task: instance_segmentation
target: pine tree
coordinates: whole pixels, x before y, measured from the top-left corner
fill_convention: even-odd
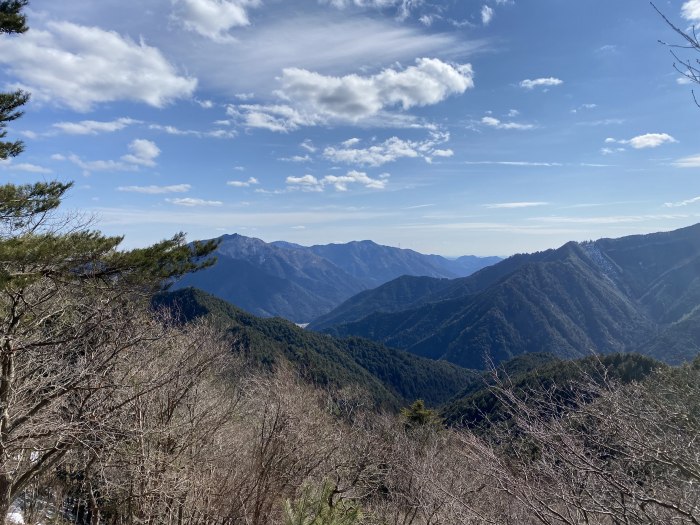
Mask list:
[[[0,5],[0,34],[15,34],[27,32],[26,19],[21,9],[27,4],[27,0],[1,0]],[[29,94],[21,90],[7,93],[0,93],[0,139],[4,139],[7,134],[6,127],[7,123],[20,117],[24,113],[19,110],[29,99]],[[23,151],[23,143],[19,141],[11,142],[0,140],[0,160],[16,156]]]
[[[120,386],[106,380],[119,364],[121,357],[152,335],[153,330],[139,330],[141,325],[154,323],[148,313],[150,296],[184,273],[206,267],[214,262],[208,256],[216,246],[212,242],[187,244],[182,233],[148,247],[128,251],[118,250],[123,237],[106,235],[91,229],[79,217],[60,215],[59,208],[62,199],[73,184],[54,181],[23,185],[0,184],[0,523],[4,519],[11,504],[29,483],[53,471],[71,451],[88,443],[96,452],[108,440],[106,422],[113,410],[109,393]],[[19,34],[27,30],[25,17],[22,12],[27,0],[0,0],[0,34]],[[0,140],[7,136],[6,125],[22,115],[21,108],[30,97],[26,92],[0,93]],[[22,153],[22,141],[0,141],[0,159],[8,159]]]

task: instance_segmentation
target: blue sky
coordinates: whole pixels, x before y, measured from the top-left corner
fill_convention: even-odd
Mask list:
[[[555,247],[565,242],[673,229],[700,222],[700,109],[694,105],[690,86],[674,68],[670,49],[657,41],[679,42],[673,32],[647,2],[636,0],[498,0],[433,2],[426,0],[146,0],[137,3],[120,0],[32,0],[27,11],[31,31],[21,36],[0,36],[0,80],[5,90],[20,86],[34,94],[23,118],[11,124],[10,136],[26,141],[26,153],[0,165],[0,178],[15,183],[55,179],[76,181],[65,206],[93,218],[104,233],[126,235],[125,246],[141,246],[184,230],[192,240],[236,232],[268,241],[285,240],[307,245],[365,239],[442,255],[506,255]],[[656,6],[683,30],[700,21],[700,1],[658,1]]]

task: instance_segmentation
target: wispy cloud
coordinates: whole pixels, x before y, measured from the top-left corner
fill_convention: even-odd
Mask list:
[[[514,122],[504,122],[494,117],[486,116],[481,119],[482,124],[496,129],[511,130],[529,130],[534,128],[535,126],[531,124],[526,124]]]
[[[689,217],[688,215],[676,214],[652,214],[648,215],[605,216],[591,217],[565,216],[536,217],[527,219],[527,220],[545,223],[564,224],[562,223],[577,224],[612,224],[633,223],[649,221],[684,219]]]
[[[437,146],[449,141],[449,133],[431,132],[429,138],[422,141],[416,141],[404,140],[394,136],[383,142],[364,148],[352,147],[358,144],[357,140],[346,141],[338,146],[331,146],[324,149],[323,156],[332,162],[371,166],[377,167],[387,163],[393,162],[401,158],[423,158],[428,159],[432,156],[448,157],[453,154],[452,150],[437,149]]]
[[[494,16],[494,12],[493,8],[492,8],[487,5],[483,5],[481,10],[481,14],[482,24],[486,26],[487,25],[489,25],[492,20]]]
[[[313,142],[309,139],[305,139],[300,145],[300,147],[311,153],[316,153],[317,149],[313,144]]]
[[[53,173],[51,169],[45,167],[30,163],[17,163],[12,160],[14,159],[0,159],[0,167],[7,170],[24,172],[38,174],[48,174]]]
[[[150,124],[149,129],[163,132],[170,135],[179,136],[190,136],[198,138],[209,138],[228,139],[237,137],[237,132],[233,130],[217,129],[205,131],[182,129],[170,125]]]
[[[343,192],[348,191],[350,185],[359,185],[366,188],[375,189],[384,189],[389,180],[390,175],[386,173],[382,174],[377,178],[371,178],[364,172],[353,170],[339,176],[333,175],[328,175],[320,179],[312,175],[308,174],[301,176],[290,176],[286,178],[286,183],[290,189],[314,192],[322,192],[326,186],[331,186],[337,191]]]
[[[491,209],[515,209],[536,207],[540,207],[549,205],[549,202],[509,202],[505,203],[500,203],[484,204],[483,207]]]
[[[175,198],[171,199],[167,199],[165,201],[178,206],[191,207],[219,207],[223,205],[223,202],[219,201],[211,200],[206,200],[198,198]]]
[[[559,167],[564,165],[562,163],[554,162],[544,162],[522,161],[464,161],[464,164],[471,165],[498,165],[503,166],[526,167]]]
[[[606,118],[608,119],[603,119],[588,121],[583,121],[575,123],[581,126],[588,126],[595,127],[617,125],[625,124],[625,120],[620,118]]]
[[[682,207],[690,205],[700,201],[700,196],[677,202],[670,202],[664,203],[664,206],[667,207],[671,208],[676,207]]]
[[[313,159],[307,154],[305,155],[295,155],[288,157],[282,157],[277,160],[279,160],[284,162],[301,163],[312,162]]]
[[[574,114],[581,112],[581,111],[590,110],[597,108],[597,104],[591,103],[585,103],[587,104],[582,104],[579,106],[569,111]]]
[[[421,4],[423,0],[319,0],[319,3],[330,5],[339,9],[345,9],[352,6],[363,9],[377,9],[381,10],[390,8],[395,9],[396,16],[400,20],[407,18],[411,13],[413,8]]]
[[[673,166],[680,168],[700,168],[700,154],[697,155],[689,156],[681,158],[673,162]]]
[[[61,161],[68,161],[76,165],[82,169],[88,174],[94,171],[134,171],[139,169],[139,166],[146,167],[154,167],[156,164],[155,160],[160,154],[160,150],[154,142],[144,139],[136,139],[128,145],[130,153],[123,155],[119,161],[115,160],[85,160],[75,154],[64,155],[62,154],[55,154],[51,156],[52,160]]]
[[[547,78],[527,79],[520,82],[519,86],[525,89],[531,90],[538,87],[547,88],[561,85],[564,82],[560,79],[555,77],[545,77]]]
[[[191,185],[187,184],[179,184],[177,185],[159,186],[155,185],[143,186],[121,186],[117,188],[118,191],[135,193],[150,194],[186,193],[191,189]]]
[[[121,130],[131,125],[140,123],[140,121],[126,117],[110,121],[103,121],[85,120],[77,122],[60,122],[53,124],[53,127],[59,129],[62,133],[77,135],[95,135],[101,133],[107,133]]]
[[[235,180],[227,181],[226,185],[230,186],[235,187],[249,187],[253,185],[258,185],[259,183],[258,179],[254,177],[250,177],[245,181],[239,181]]]

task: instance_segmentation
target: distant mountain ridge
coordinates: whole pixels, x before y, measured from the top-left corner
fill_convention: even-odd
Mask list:
[[[259,239],[234,234],[221,236],[216,252],[217,264],[203,271],[187,275],[174,285],[174,289],[193,287],[201,289],[259,316],[268,317],[279,316],[300,323],[306,323],[328,312],[350,297],[364,290],[370,289],[403,275],[428,276],[438,278],[453,278],[466,275],[500,260],[496,257],[465,256],[454,260],[435,255],[424,255],[412,250],[383,246],[370,241],[357,241],[344,244],[317,245],[308,247],[282,241],[267,243]]]
[[[427,357],[446,360],[472,368],[483,368],[485,356],[498,363],[526,352],[548,352],[563,358],[584,357],[594,351],[603,353],[638,351],[672,364],[689,359],[700,351],[700,266],[700,224],[674,231],[581,243],[570,242],[555,250],[514,256],[463,279],[447,280],[401,278],[354,297],[311,324],[310,328],[341,336],[354,335],[365,337]]]

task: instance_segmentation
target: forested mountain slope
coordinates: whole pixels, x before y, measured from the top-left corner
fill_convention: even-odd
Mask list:
[[[638,350],[670,363],[687,360],[697,353],[698,344],[693,341],[700,320],[696,311],[700,302],[700,224],[676,231],[583,243],[569,243],[556,250],[515,256],[466,278],[445,282],[426,282],[407,295],[406,308],[391,302],[391,290],[404,286],[406,281],[394,281],[350,300],[311,326],[336,335],[359,335],[427,357],[445,359],[468,367],[483,368],[487,356],[496,363],[526,352],[548,352],[564,358],[584,357],[592,352],[606,353]],[[362,318],[358,314],[375,304],[379,306]]]
[[[159,295],[154,301],[155,306],[171,308],[184,322],[206,315],[227,332],[231,339],[233,350],[243,353],[263,368],[289,362],[306,379],[317,386],[335,388],[354,385],[366,389],[371,395],[377,405],[395,408],[419,398],[431,404],[442,403],[460,391],[477,373],[443,361],[433,361],[360,338],[337,339],[326,335],[305,331],[288,321],[278,318],[259,318],[202,291],[190,288]]]
[[[511,393],[524,399],[541,399],[542,395],[564,408],[570,404],[582,388],[590,388],[591,384],[625,384],[635,381],[641,381],[654,371],[665,367],[659,361],[636,354],[617,354],[564,361],[547,354],[528,354],[503,363],[495,371],[487,371],[468,385],[465,389],[442,407],[441,415],[448,426],[465,427],[481,431],[488,430],[492,425],[509,419],[510,415],[499,396],[499,388],[509,388]]]

